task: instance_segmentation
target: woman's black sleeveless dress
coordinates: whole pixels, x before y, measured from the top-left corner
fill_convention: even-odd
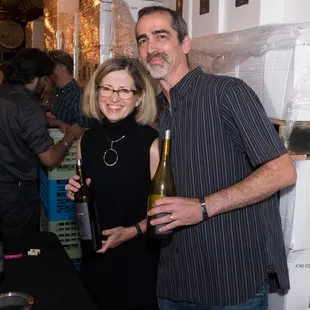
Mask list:
[[[128,227],[146,218],[147,202],[151,179],[150,174],[150,148],[153,142],[157,137],[157,132],[151,127],[138,125],[134,119],[134,112],[126,118],[116,123],[105,122],[85,132],[81,142],[81,151],[86,176],[92,179],[90,189],[95,199],[98,210],[101,230],[114,228],[120,226]],[[148,241],[146,236],[142,235],[138,238],[130,240],[114,248],[109,248],[105,254],[96,254],[82,259],[80,274],[83,282],[99,309],[112,310],[150,310],[157,309],[156,288],[157,267],[159,254],[159,245]],[[113,149],[118,153],[118,160],[114,166],[107,166],[104,162],[103,158],[105,151],[109,149],[111,145],[110,140],[119,140],[124,134],[124,138],[113,144]],[[116,158],[115,153],[110,151],[106,158],[109,163],[113,163]]]

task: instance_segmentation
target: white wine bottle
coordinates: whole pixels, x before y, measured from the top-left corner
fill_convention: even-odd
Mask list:
[[[90,194],[89,190],[86,183],[85,178],[83,171],[82,160],[78,158],[76,168],[77,174],[80,178],[78,182],[80,183],[81,187],[75,195],[75,200],[74,198],[76,213],[76,217],[78,232],[80,237],[81,247],[83,255],[99,250],[102,246],[101,239],[101,234],[96,206],[94,201]]]
[[[154,176],[151,183],[150,192],[148,200],[148,211],[153,207],[153,203],[158,199],[162,197],[172,197],[176,196],[176,189],[173,175],[172,171],[170,153],[171,147],[170,130],[166,130],[164,139],[162,143],[162,149],[160,161],[158,167]],[[147,222],[147,236],[156,239],[167,239],[172,234],[172,230],[161,232],[159,230],[160,227],[165,226],[162,224],[154,226],[150,224],[150,220],[157,218],[167,215],[166,213],[162,213],[155,216],[148,217]]]

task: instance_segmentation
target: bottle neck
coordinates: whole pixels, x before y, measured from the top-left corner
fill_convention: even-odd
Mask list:
[[[81,186],[82,188],[85,184],[83,170],[82,164],[78,163],[76,167],[76,171],[77,175],[81,178],[78,181],[78,182]]]
[[[170,154],[170,150],[171,140],[169,139],[164,139],[162,143],[162,157],[163,159],[167,159],[168,158]]]

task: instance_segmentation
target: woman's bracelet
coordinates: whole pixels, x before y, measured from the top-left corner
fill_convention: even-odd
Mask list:
[[[137,234],[135,238],[137,238],[142,235],[142,231],[140,225],[137,223],[133,225],[136,229],[137,230]]]

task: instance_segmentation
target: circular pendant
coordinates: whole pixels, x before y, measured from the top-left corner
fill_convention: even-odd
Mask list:
[[[104,162],[107,166],[113,166],[117,163],[118,159],[118,153],[112,148],[109,149],[104,152],[103,158]],[[110,160],[109,159],[108,157],[110,157],[110,159],[111,159],[111,155],[113,158],[115,155],[115,159],[113,163],[113,160]],[[110,155],[109,153],[110,151]]]

